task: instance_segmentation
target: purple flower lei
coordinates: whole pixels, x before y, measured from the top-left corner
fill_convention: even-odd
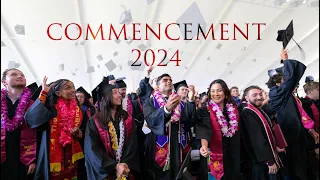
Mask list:
[[[221,128],[221,130],[223,134],[223,136],[228,137],[232,137],[238,129],[238,125],[237,116],[235,112],[235,109],[233,105],[228,103],[227,105],[226,103],[227,112],[228,116],[230,119],[229,123],[227,121],[225,117],[222,112],[221,108],[215,103],[211,100],[209,103],[213,111],[216,115],[218,119],[218,121],[217,121]],[[229,124],[230,124],[229,128],[228,125]]]
[[[12,120],[9,119],[8,114],[7,100],[6,99],[7,91],[6,89],[2,89],[1,92],[1,124],[2,128],[6,129],[6,130],[11,132],[15,130],[23,124],[24,120],[24,115],[28,107],[29,101],[30,103],[30,98],[32,94],[29,88],[26,87],[23,91],[17,108],[14,116]]]

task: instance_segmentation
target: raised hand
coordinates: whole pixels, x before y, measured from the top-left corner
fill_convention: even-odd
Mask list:
[[[282,60],[287,60],[288,58],[288,49],[282,49],[281,54],[282,55],[280,55]]]
[[[168,111],[172,111],[180,102],[180,96],[177,94],[171,94],[168,99],[166,106],[165,106]]]
[[[53,87],[55,83],[52,83],[49,87],[47,84],[48,77],[45,76],[42,83],[42,90],[46,92],[50,92],[49,91],[52,87],[52,85]]]
[[[189,85],[188,90],[189,90],[188,97],[189,97],[189,101],[193,101],[194,99],[195,93],[196,95],[195,88],[193,85]]]
[[[150,77],[150,75],[154,68],[154,66],[149,66],[147,70],[146,75],[148,77]]]

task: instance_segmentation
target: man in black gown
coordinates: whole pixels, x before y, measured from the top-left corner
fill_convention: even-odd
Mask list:
[[[291,180],[313,180],[312,170],[310,162],[310,159],[308,147],[310,145],[308,139],[309,133],[310,131],[303,126],[301,114],[299,112],[297,103],[296,98],[293,94],[294,90],[304,73],[306,68],[304,64],[295,60],[289,60],[287,53],[284,49],[281,54],[281,58],[284,60],[284,64],[283,75],[276,75],[270,78],[269,82],[267,84],[270,89],[269,95],[270,99],[270,106],[271,110],[276,111],[277,120],[282,130],[288,145],[286,149],[286,153],[283,160],[285,174],[291,178]]]
[[[2,89],[1,98],[1,102],[6,104],[6,111],[2,103],[1,111],[1,179],[8,180],[18,180],[33,179],[33,177],[36,165],[36,130],[28,128],[25,123],[23,117],[29,106],[33,103],[32,96],[32,91],[34,88],[29,87],[31,91],[27,98],[26,81],[24,74],[20,70],[12,68],[14,69],[8,69],[3,72],[2,81],[3,85],[7,88]],[[19,123],[13,126],[10,125],[15,118]],[[37,88],[37,86],[34,82],[31,86]],[[25,101],[25,106],[22,106],[23,102],[20,101]],[[20,118],[18,117],[20,113]]]
[[[248,168],[248,180],[268,180],[270,176],[275,180],[279,180],[283,178],[278,171],[282,164],[278,155],[278,151],[285,151],[276,147],[276,142],[272,139],[275,137],[272,131],[272,124],[266,113],[261,109],[263,104],[263,97],[261,88],[254,86],[250,86],[244,91],[246,95],[247,106],[241,111],[240,117],[242,144],[245,155]]]
[[[183,148],[186,139],[185,132],[191,132],[185,127],[190,127],[191,121],[195,107],[194,104],[189,102],[181,106],[180,96],[176,93],[172,93],[173,87],[171,77],[167,74],[163,74],[157,78],[157,85],[160,91],[155,91],[152,98],[146,100],[143,108],[144,110],[144,114],[147,124],[151,131],[147,136],[146,142],[147,146],[146,153],[148,173],[148,180],[170,180],[175,179],[178,173],[180,166]],[[180,119],[174,121],[176,110],[179,105],[181,108]],[[166,104],[160,103],[162,99]]]

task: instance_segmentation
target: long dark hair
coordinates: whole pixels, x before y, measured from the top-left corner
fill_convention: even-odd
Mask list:
[[[101,101],[98,102],[99,104],[98,108],[99,106],[98,112],[94,115],[98,117],[98,121],[102,128],[107,129],[108,127],[108,123],[111,121],[113,121],[112,114],[112,106],[113,108],[112,99],[112,91],[108,92],[107,92],[101,100]],[[124,110],[123,110],[121,105],[120,105],[116,107],[115,121],[117,121],[121,118],[123,118],[125,121],[128,117],[128,113]]]
[[[233,99],[231,95],[231,92],[226,83],[221,79],[217,79],[212,82],[211,83],[208,89],[207,94],[209,99],[211,99],[211,86],[214,84],[220,84],[223,90],[225,96],[224,105],[228,104],[226,103],[231,103],[236,106],[236,104]]]

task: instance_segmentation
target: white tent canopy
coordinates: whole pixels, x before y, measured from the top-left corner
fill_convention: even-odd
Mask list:
[[[104,76],[112,74],[116,77],[126,77],[129,91],[134,91],[138,88],[139,82],[144,76],[144,70],[134,70],[128,65],[128,61],[135,61],[137,56],[132,50],[143,44],[157,53],[159,48],[167,50],[169,59],[179,49],[180,66],[176,66],[171,61],[167,67],[156,67],[151,77],[155,77],[163,73],[169,73],[175,82],[186,79],[189,84],[194,84],[201,92],[205,91],[212,80],[220,78],[226,81],[229,86],[238,86],[241,90],[250,85],[258,85],[266,89],[265,83],[268,79],[267,70],[281,66],[280,61],[280,55],[282,43],[276,41],[277,31],[286,28],[292,19],[294,23],[294,38],[306,52],[306,59],[302,61],[308,68],[300,84],[304,84],[305,76],[312,75],[315,79],[319,79],[319,0],[219,0],[113,0],[28,0],[1,0],[1,39],[2,43],[1,68],[2,73],[8,67],[17,67],[25,73],[28,84],[36,81],[40,85],[44,76],[49,76],[49,82],[63,77],[72,80],[76,87],[82,86],[90,92]],[[129,9],[134,23],[148,24],[153,28],[157,28],[157,23],[162,23],[163,27],[171,23],[175,23],[189,7],[193,8],[195,2],[202,15],[197,14],[196,7],[188,17],[201,16],[207,25],[215,24],[216,40],[200,40],[187,42],[183,40],[173,41],[163,38],[159,40],[153,37],[149,40],[133,41],[130,45],[123,40],[117,43],[113,40],[93,40],[83,41],[83,37],[76,41],[67,40],[64,36],[62,41],[52,41],[47,34],[47,27],[53,23],[61,23],[63,27],[71,23],[81,24],[84,32],[86,24],[90,24],[94,33],[102,23],[107,28],[111,23],[119,33],[122,26],[119,22],[121,13]],[[236,24],[245,31],[245,23],[250,23],[248,41],[237,33],[238,40],[219,40],[220,23],[229,23],[230,39],[232,39],[233,33],[231,24]],[[288,46],[289,51],[289,58],[300,59],[300,53],[295,43],[291,41]],[[252,28],[252,23],[266,23],[266,26],[261,26],[261,40],[257,40],[257,28]],[[170,34],[175,37],[181,35],[179,28],[170,28]],[[63,30],[56,27],[51,29],[53,35],[63,35]],[[75,37],[79,30],[75,27],[69,31],[71,37]],[[155,64],[159,63],[162,58],[157,58]],[[23,28],[25,33],[16,33]],[[143,57],[144,52],[140,56],[140,62]],[[302,85],[298,94],[303,94],[301,90]],[[141,30],[141,37],[145,36]]]

